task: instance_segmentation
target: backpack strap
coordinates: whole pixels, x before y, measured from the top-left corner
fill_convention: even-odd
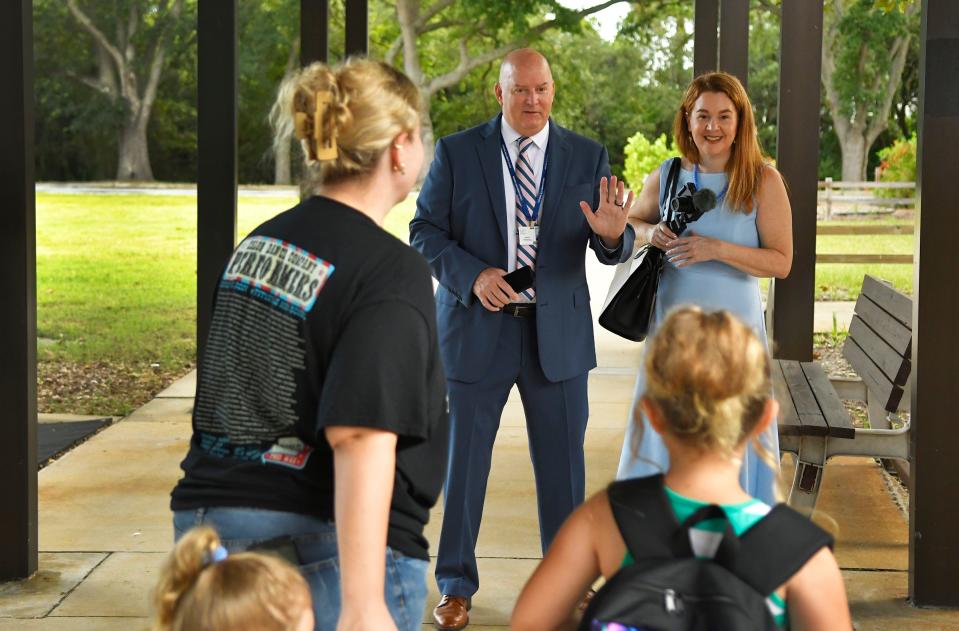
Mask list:
[[[816,553],[824,547],[833,548],[833,537],[808,519],[784,504],[777,504],[770,513],[741,535],[738,553],[732,563],[725,566],[761,594],[769,594],[787,581]]]
[[[712,504],[702,506],[685,520],[673,536],[673,549],[678,557],[694,557],[695,553],[692,547],[690,530],[702,521],[711,520],[720,520],[724,526],[723,531],[717,533],[721,538],[712,559],[725,567],[730,566],[739,557],[739,539],[736,535],[726,513],[719,505]]]
[[[674,534],[680,525],[676,519],[663,486],[663,474],[646,477],[615,481],[608,486],[607,493],[611,508],[617,525],[630,553],[634,559],[655,558],[674,558],[673,541]]]
[[[731,566],[740,555],[739,540],[736,536],[725,512],[717,505],[705,505],[692,514],[681,525],[677,520],[672,506],[664,488],[664,475],[657,475],[613,482],[606,490],[615,520],[630,553],[636,561],[643,559],[690,558],[695,556],[690,539],[690,529],[702,521],[716,519],[722,521],[725,525],[714,559],[726,567]]]
[[[678,184],[679,174],[681,166],[681,157],[674,157],[671,160],[666,182],[660,202],[660,209],[666,209],[668,214],[666,220],[671,222],[672,216],[672,211],[668,204],[675,195]]]

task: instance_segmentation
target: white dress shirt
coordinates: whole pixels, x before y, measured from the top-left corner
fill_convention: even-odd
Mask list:
[[[516,197],[514,185],[505,158],[501,156],[502,169],[504,184],[506,207],[507,250],[508,260],[507,272],[513,271],[516,267],[516,253],[518,237],[518,229],[516,223]],[[526,156],[533,169],[534,181],[541,183],[544,161],[549,135],[549,120],[543,129],[531,137],[534,145],[527,149]],[[513,129],[503,116],[501,120],[501,128],[502,136],[515,169],[519,148],[518,140],[522,135]],[[521,294],[518,301],[529,302]],[[540,214],[541,220],[543,209],[541,205]]]

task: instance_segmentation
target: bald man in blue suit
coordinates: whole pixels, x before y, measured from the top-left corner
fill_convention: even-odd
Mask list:
[[[510,53],[503,62],[495,93],[503,112],[485,124],[441,139],[417,202],[417,212],[410,225],[411,244],[425,256],[439,282],[436,298],[441,352],[449,384],[451,443],[447,480],[444,489],[445,509],[435,573],[442,599],[434,610],[434,622],[439,629],[460,629],[467,625],[471,599],[479,586],[475,552],[495,436],[510,389],[516,383],[522,398],[536,483],[542,548],[544,552],[567,516],[584,499],[585,475],[583,444],[588,413],[587,373],[597,365],[585,267],[585,251],[590,246],[603,264],[616,264],[629,258],[635,235],[625,220],[633,198],[609,175],[608,154],[601,144],[564,129],[550,119],[554,88],[548,61],[534,50],[522,49]],[[535,269],[534,287],[514,292],[503,275],[524,265]]]

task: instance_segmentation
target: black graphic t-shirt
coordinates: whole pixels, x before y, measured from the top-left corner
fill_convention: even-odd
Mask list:
[[[327,426],[359,426],[383,429],[398,434],[395,481],[389,520],[388,545],[403,554],[428,560],[428,547],[422,531],[443,484],[447,456],[448,428],[445,381],[439,356],[430,270],[421,256],[356,210],[324,197],[313,197],[259,226],[238,246],[218,283],[210,333],[199,373],[190,449],[181,466],[185,473],[172,493],[172,510],[217,506],[251,507],[293,512],[333,519],[334,472],[332,451],[323,434]]]

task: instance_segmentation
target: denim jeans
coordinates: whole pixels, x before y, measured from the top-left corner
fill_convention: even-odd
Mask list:
[[[282,536],[290,536],[296,548],[300,561],[299,569],[307,581],[311,590],[317,630],[334,631],[340,612],[340,581],[335,528],[333,522],[302,514],[261,509],[229,507],[213,507],[175,511],[173,520],[175,540],[179,540],[191,527],[207,524],[217,531],[226,549],[231,552],[243,551],[259,542]],[[426,582],[427,561],[408,557],[387,547],[385,600],[399,631],[415,631],[421,628],[427,593]]]

